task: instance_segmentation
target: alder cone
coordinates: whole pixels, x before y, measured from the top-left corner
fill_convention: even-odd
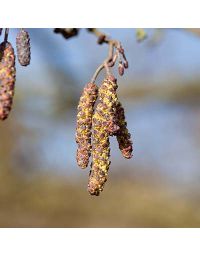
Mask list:
[[[8,116],[11,110],[12,105],[13,101],[15,82],[16,73],[15,64],[15,59],[14,50],[10,42],[4,42],[0,44],[0,118],[1,120],[5,120]]]
[[[30,46],[30,38],[28,32],[24,30],[20,30],[20,31],[17,35],[16,39],[17,55],[19,63],[23,66],[26,66],[30,64],[31,55]]]

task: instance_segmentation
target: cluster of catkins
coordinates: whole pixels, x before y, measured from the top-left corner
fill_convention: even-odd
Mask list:
[[[5,29],[5,36],[4,40],[0,45],[0,119],[3,120],[7,119],[11,110],[13,101],[14,93],[15,86],[16,76],[15,57],[14,50],[11,43],[7,40],[8,35],[8,31],[9,30]],[[19,63],[23,66],[25,66],[29,65],[30,61],[30,40],[28,32],[27,32],[23,29],[21,29],[17,35],[16,39],[17,55]],[[2,27],[0,30],[0,36],[2,32]]]
[[[132,145],[131,136],[127,128],[127,124],[125,118],[124,109],[117,96],[117,79],[111,75],[106,77],[99,88],[94,83],[89,83],[85,86],[78,105],[77,123],[76,132],[76,142],[78,146],[77,153],[77,157],[76,155],[78,165],[83,169],[88,166],[90,156],[92,156],[91,168],[89,176],[88,188],[89,194],[98,196],[103,189],[108,176],[108,172],[110,164],[110,145],[109,140],[110,136],[115,136],[118,142],[120,151],[125,158],[130,159],[132,156]]]

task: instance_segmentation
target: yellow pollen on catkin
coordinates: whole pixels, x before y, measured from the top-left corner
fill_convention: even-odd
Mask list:
[[[118,101],[117,108],[117,117],[119,129],[118,133],[116,135],[119,146],[119,150],[120,149],[122,154],[125,158],[130,159],[132,156],[133,147],[132,146],[131,136],[129,132],[127,127],[127,123],[125,119],[125,116],[124,109],[121,103],[119,102]]]
[[[89,160],[91,153],[91,138],[92,118],[94,105],[98,95],[98,89],[96,85],[92,83],[87,83],[79,100],[77,117],[76,138],[76,142],[78,146],[77,150],[77,154],[76,157],[78,165],[83,169],[87,167],[89,162]]]
[[[117,88],[117,84],[110,79],[106,78],[99,89],[99,103],[98,103],[94,114],[92,120],[93,133],[92,134],[92,161],[91,168],[88,185],[88,190],[91,195],[99,195],[102,190],[103,192],[104,185],[107,180],[108,172],[110,164],[110,147],[109,136],[114,134],[118,130],[118,126],[116,124],[116,108],[117,96],[116,92]]]
[[[4,42],[0,44],[0,120],[4,120],[8,117],[11,110],[13,101],[15,84],[16,71],[15,66],[15,59],[14,50],[10,42]]]

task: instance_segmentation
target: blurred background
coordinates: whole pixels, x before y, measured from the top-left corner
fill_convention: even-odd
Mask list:
[[[125,107],[128,126],[134,142],[134,157],[128,161],[122,157],[115,138],[111,138],[111,165],[108,180],[103,191],[99,197],[91,197],[87,191],[87,185],[89,170],[80,170],[76,164],[76,144],[74,139],[76,124],[76,109],[83,87],[91,78],[98,65],[106,58],[108,49],[106,45],[97,45],[95,36],[82,29],[77,37],[66,40],[60,35],[53,33],[53,29],[29,29],[32,46],[31,66],[23,68],[17,62],[17,73],[16,92],[12,111],[7,121],[0,123],[0,227],[200,227],[200,37],[181,29],[145,29],[148,36],[144,42],[137,43],[134,29],[102,29],[102,31],[121,41],[129,62],[129,68],[123,77],[118,77],[119,97]],[[15,45],[16,29],[10,29],[9,41]],[[103,78],[103,72],[98,81],[98,85]]]

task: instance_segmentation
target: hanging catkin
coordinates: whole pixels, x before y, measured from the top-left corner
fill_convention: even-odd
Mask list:
[[[14,93],[15,81],[16,72],[15,65],[15,58],[14,51],[12,45],[8,42],[4,42],[0,44],[0,118],[1,120],[5,120],[8,116],[10,112],[12,105]]]
[[[110,163],[109,156],[110,158],[110,151],[109,134],[107,130],[106,123],[107,122],[106,117],[103,113],[106,108],[104,104],[100,102],[97,106],[94,115],[92,119],[93,126],[92,145],[92,161],[91,168],[88,185],[88,190],[91,195],[95,195],[98,196],[103,189],[105,183],[107,179],[108,172]]]
[[[127,128],[127,123],[125,119],[125,116],[124,109],[121,103],[119,101],[117,104],[117,123],[119,127],[119,129],[116,135],[119,146],[119,150],[120,149],[122,154],[125,158],[130,159],[132,156],[132,149],[133,151],[132,145],[131,136]]]
[[[115,134],[119,128],[116,124],[116,110],[117,96],[116,92],[117,88],[116,80],[111,76],[104,80],[99,90],[99,101],[92,119],[92,126],[93,130],[92,139],[92,161],[91,168],[88,185],[88,190],[91,195],[99,195],[102,190],[107,179],[110,162],[109,157],[110,159],[110,149],[109,136]]]
[[[91,154],[91,134],[92,122],[93,108],[98,95],[98,88],[95,84],[91,83],[87,83],[85,87],[81,96],[80,99],[78,106],[77,122],[76,133],[76,141],[78,146],[76,159],[79,166],[83,169],[87,167],[89,162],[89,158]]]
[[[116,91],[118,87],[117,84],[116,79],[112,76],[108,76],[103,82],[99,89],[99,101],[103,103],[104,107],[100,110],[104,111],[102,113],[105,119],[105,123],[104,124],[106,127],[108,132],[111,136],[115,134],[119,129],[118,124],[117,126],[117,121],[116,116],[117,118],[116,112],[116,108],[118,99]]]
[[[30,64],[31,55],[30,46],[30,38],[28,32],[22,29],[21,29],[19,33],[17,35],[16,39],[17,55],[19,63],[23,66],[26,66]]]

